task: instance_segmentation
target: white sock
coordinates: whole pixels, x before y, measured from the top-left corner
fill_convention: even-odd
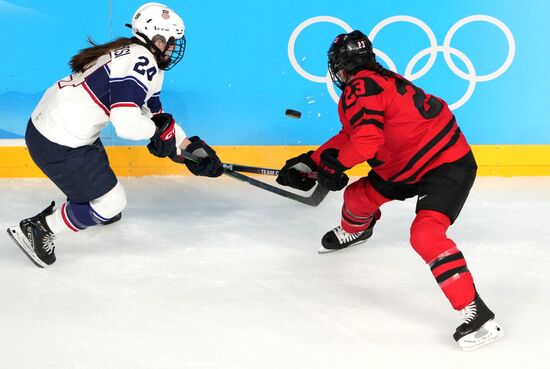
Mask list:
[[[50,215],[46,216],[45,220],[48,226],[53,233],[57,235],[58,234],[63,233],[69,230],[69,227],[63,219],[62,210],[63,205],[54,210],[54,212]]]

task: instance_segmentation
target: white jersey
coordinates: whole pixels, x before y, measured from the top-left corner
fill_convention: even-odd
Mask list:
[[[158,68],[154,55],[145,47],[137,44],[133,44],[113,51],[98,58],[95,64],[82,73],[76,73],[57,82],[47,90],[31,115],[33,123],[39,132],[49,140],[58,144],[74,148],[91,144],[98,138],[101,130],[111,121],[115,128],[117,136],[131,140],[143,140],[152,137],[156,129],[155,124],[150,118],[153,114],[162,112],[162,106],[159,98],[162,87],[164,72]],[[177,147],[184,140],[185,134],[179,125],[176,125],[176,143]]]

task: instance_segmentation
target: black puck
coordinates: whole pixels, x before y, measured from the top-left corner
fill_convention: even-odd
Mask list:
[[[290,109],[286,109],[285,114],[287,116],[293,118],[299,119],[301,117],[302,113],[296,110]]]

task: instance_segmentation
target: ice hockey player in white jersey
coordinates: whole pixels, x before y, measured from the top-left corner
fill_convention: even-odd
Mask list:
[[[125,191],[110,167],[107,155],[99,137],[100,131],[111,121],[119,137],[131,140],[150,140],[147,146],[151,154],[160,157],[168,157],[179,163],[184,163],[193,174],[212,177],[220,176],[223,171],[221,162],[213,149],[197,136],[187,138],[183,130],[170,114],[163,112],[160,97],[164,73],[180,61],[185,51],[184,23],[181,17],[165,5],[157,3],[146,3],[135,12],[131,24],[133,38],[120,38],[105,44],[97,44],[90,40],[91,47],[82,50],[69,61],[73,74],[57,82],[47,90],[33,112],[27,126],[25,140],[33,161],[67,196],[67,201],[56,209],[54,202],[36,216],[22,220],[18,226],[8,228],[8,233],[25,254],[40,268],[55,263],[54,236],[69,230],[76,232],[99,224],[109,224],[119,220],[126,203]],[[179,154],[183,149],[203,158],[201,164],[185,161]]]

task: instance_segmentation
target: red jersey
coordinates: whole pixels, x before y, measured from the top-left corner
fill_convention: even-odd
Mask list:
[[[343,129],[314,152],[312,159],[318,163],[322,152],[329,147],[339,149],[338,159],[343,165],[349,168],[366,161],[376,173],[386,180],[392,182],[414,183],[419,181],[426,172],[442,164],[455,161],[470,151],[470,147],[460,130],[451,111],[442,99],[428,94],[398,74],[386,76],[370,70],[363,70],[356,74],[347,85],[340,98],[338,110]]]

